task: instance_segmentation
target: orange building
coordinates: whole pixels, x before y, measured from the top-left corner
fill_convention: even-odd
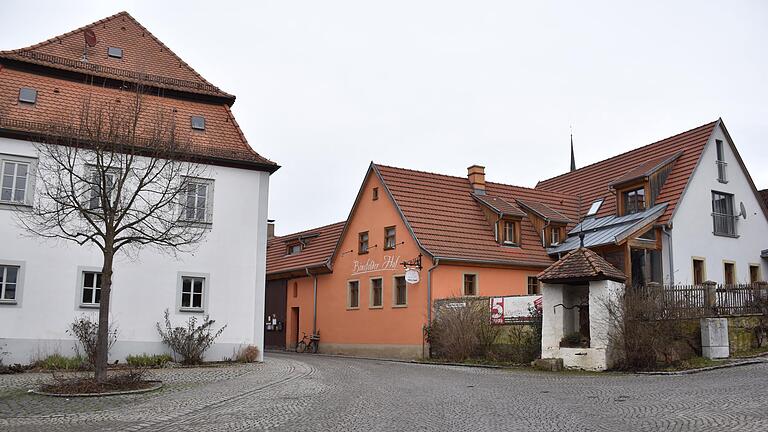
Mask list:
[[[433,300],[461,296],[509,296],[538,292],[537,274],[553,262],[544,247],[565,237],[566,227],[576,219],[577,200],[569,195],[485,182],[484,167],[470,166],[467,179],[371,164],[347,221],[269,240],[267,256],[267,317],[277,324],[267,326],[266,345],[274,347],[293,347],[304,334],[321,333],[320,352],[407,358],[421,357],[426,351],[423,328],[430,320]],[[422,266],[418,283],[406,283],[404,262],[420,259]]]

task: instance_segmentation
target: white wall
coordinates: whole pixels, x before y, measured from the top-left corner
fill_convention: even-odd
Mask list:
[[[174,323],[183,323],[191,314],[176,310],[177,278],[180,271],[209,274],[207,312],[217,323],[228,325],[207,357],[216,360],[230,355],[241,344],[253,344],[263,350],[263,331],[262,327],[265,273],[267,201],[269,173],[216,166],[208,166],[207,176],[215,179],[212,228],[195,253],[174,257],[146,248],[136,257],[119,257],[114,266],[111,319],[120,329],[118,344],[113,348],[111,359],[122,359],[126,354],[167,350],[160,342],[154,323],[162,320],[164,309],[169,308]],[[26,237],[16,223],[13,211],[0,208],[0,261],[23,261],[24,281],[19,305],[0,304],[0,342],[10,354],[5,359],[6,363],[18,362],[25,363],[39,351],[43,355],[56,351],[70,355],[72,343],[65,331],[74,318],[82,314],[97,315],[97,310],[80,309],[78,299],[78,267],[102,267],[102,256],[97,248]],[[30,142],[0,138],[0,154],[35,156],[34,146]]]
[[[736,278],[739,283],[749,283],[749,264],[760,264],[762,280],[768,276],[768,267],[760,255],[761,250],[768,249],[768,222],[761,209],[757,198],[751,188],[722,129],[718,127],[714,131],[704,150],[700,161],[677,208],[672,220],[672,236],[675,284],[693,284],[692,256],[705,258],[706,279],[722,283],[724,279],[724,269],[723,260],[736,261]],[[734,194],[735,213],[739,213],[739,203],[743,202],[747,211],[747,219],[739,219],[736,224],[738,239],[713,235],[713,230],[711,194],[712,190]],[[728,184],[718,182],[716,146],[716,139],[722,140],[724,145]],[[665,277],[668,273],[668,259],[665,255]],[[668,251],[665,237],[664,254]]]

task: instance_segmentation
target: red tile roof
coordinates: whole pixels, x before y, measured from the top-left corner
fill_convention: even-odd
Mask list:
[[[134,88],[117,85],[93,77],[89,70],[81,70],[85,75],[67,75],[60,72],[61,65],[42,62],[46,67],[28,66],[32,61],[22,56],[15,59],[15,54],[35,52],[80,59],[84,45],[83,34],[84,28],[92,28],[96,33],[98,44],[89,50],[88,65],[101,65],[119,61],[122,67],[145,73],[166,75],[177,84],[185,80],[210,85],[206,81],[126,13],[120,13],[90,25],[31,47],[0,53],[0,133],[23,134],[50,133],[51,127],[64,127],[77,125],[86,99],[92,108],[106,110],[128,108],[137,94]],[[195,95],[191,93],[211,93],[188,87],[184,92],[172,97],[164,97],[160,91],[147,91],[142,96],[142,111],[138,127],[139,135],[152,133],[158,114],[176,123],[176,139],[181,143],[190,146],[190,152],[202,162],[275,172],[279,166],[255,152],[248,144],[229,107],[232,100]],[[37,101],[34,105],[18,102],[20,87],[31,87],[38,91]],[[121,47],[124,51],[123,60],[107,58],[107,46]],[[205,120],[205,131],[191,130],[191,116],[203,116]],[[130,81],[129,77],[117,75],[121,80]]]
[[[675,161],[683,152],[679,151],[670,156],[666,155],[651,159],[642,163],[635,168],[627,172],[611,182],[610,186],[618,186],[635,180],[642,179],[649,176],[661,168]]]
[[[267,276],[270,280],[293,274],[301,275],[307,267],[315,273],[319,270],[328,271],[329,261],[346,222],[339,222],[333,224],[292,234],[273,238],[268,240],[267,251]],[[287,255],[288,245],[301,241],[299,239],[306,239],[306,245],[299,254]]]
[[[196,93],[220,96],[234,101],[234,96],[222,91],[206,80],[189,65],[180,58],[130,15],[126,12],[119,13],[34,45],[24,48],[0,52],[0,58],[38,64],[53,68],[78,72],[86,72],[93,75],[134,82],[145,81],[157,86]],[[88,28],[95,33],[97,42],[95,46],[88,48],[87,62],[81,62],[85,45],[84,33]],[[120,59],[108,57],[107,52],[108,47],[123,48],[123,57]]]
[[[669,221],[679,199],[700,157],[704,147],[716,126],[721,121],[718,120],[640,148],[633,150],[553,178],[541,181],[537,185],[535,189],[555,191],[573,196],[580,196],[583,203],[581,210],[583,215],[588,209],[591,202],[601,198],[606,199],[598,212],[597,218],[616,213],[616,196],[609,190],[609,186],[616,179],[636,170],[638,166],[645,166],[671,156],[678,152],[682,152],[677,159],[656,200],[657,203],[669,203],[665,214],[659,219],[659,223],[665,223]]]
[[[538,280],[542,282],[555,283],[559,283],[576,282],[598,280],[612,280],[620,282],[624,282],[626,277],[623,273],[592,250],[585,248],[580,248],[570,252],[560,260],[553,264],[538,275]]]
[[[522,217],[526,216],[526,213],[516,206],[499,197],[488,195],[482,195],[475,193],[471,194],[475,199],[488,207],[497,214],[504,215]]]
[[[572,222],[572,220],[559,212],[540,202],[527,200],[518,199],[517,202],[523,207],[536,214],[542,218],[553,222],[566,223]]]
[[[372,168],[378,173],[387,189],[392,195],[419,242],[431,255],[446,259],[493,262],[512,265],[547,266],[553,262],[542,246],[541,238],[528,218],[523,218],[521,226],[521,247],[504,246],[496,242],[492,224],[487,221],[479,203],[473,198],[472,187],[466,177],[456,177],[373,164]],[[558,193],[502,184],[486,182],[486,191],[488,195],[501,198],[510,204],[518,199],[543,203],[576,221],[577,203],[574,197]]]

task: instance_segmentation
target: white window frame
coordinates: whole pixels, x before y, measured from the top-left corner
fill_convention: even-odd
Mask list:
[[[558,227],[550,227],[550,245],[554,246],[559,245],[561,241],[560,236],[560,228]],[[556,241],[555,237],[556,235],[557,239]]]
[[[356,280],[347,280],[347,310],[358,310],[360,307],[360,280],[354,279]],[[357,285],[357,306],[352,306],[352,287],[353,283]]]
[[[392,308],[404,308],[408,306],[408,284],[405,280],[405,274],[401,274],[399,275],[394,275],[392,278],[392,293],[393,291],[392,300]],[[397,281],[398,278],[402,279],[404,283],[405,291],[405,302],[401,304],[397,304],[397,288],[398,290]]]
[[[178,272],[177,275],[176,302],[176,310],[183,313],[207,313],[209,305],[211,278],[209,273],[183,272]],[[201,306],[200,308],[191,307],[191,306],[186,307],[182,305],[183,279],[185,278],[203,279],[203,284]],[[190,304],[193,304],[191,298],[190,299]]]
[[[33,199],[35,184],[35,174],[37,167],[37,159],[29,157],[4,154],[0,154],[0,209],[13,209],[19,206],[23,206],[32,207]],[[13,196],[16,188],[16,176],[14,172],[14,182],[12,186],[12,195],[11,200],[2,200],[2,186],[6,171],[6,163],[22,164],[27,165],[27,175],[25,181],[24,198],[20,201],[13,200]]]
[[[101,185],[95,185],[94,176],[100,177],[99,168],[92,164],[86,164],[87,185],[88,189],[86,196],[87,202],[83,204],[87,210],[98,212],[101,208],[100,196],[101,192],[95,189]],[[121,173],[120,169],[116,168],[107,168],[107,175],[114,176],[112,183],[112,188],[110,192],[110,202],[114,201],[117,190],[116,184]],[[96,205],[94,207],[93,203],[95,199],[98,200]]]
[[[5,299],[2,297],[4,294],[6,279],[4,274],[3,276],[3,282],[0,286],[0,307],[17,307],[21,305],[22,295],[23,297],[25,261],[7,260],[0,260],[0,266],[5,267],[18,267],[16,283],[15,298],[13,299]]]
[[[185,176],[181,178],[185,186],[183,189],[183,195],[179,197],[180,203],[180,220],[186,222],[196,224],[213,224],[213,211],[214,187],[215,183],[213,179],[190,177]],[[187,217],[187,203],[189,195],[186,186],[191,183],[206,186],[206,191],[204,213],[202,220],[196,217],[191,219]],[[200,208],[195,205],[195,212],[196,216]]]
[[[102,273],[102,267],[88,266],[80,266],[77,270],[77,277],[76,296],[75,300],[76,304],[76,310],[81,309],[97,309],[100,307],[100,303],[86,303],[82,302],[85,279],[85,273]],[[95,278],[94,283],[95,285]]]
[[[369,309],[382,309],[384,306],[384,278],[380,277],[373,277],[369,279]],[[374,281],[378,280],[382,283],[380,284],[381,288],[381,294],[380,298],[382,303],[378,305],[374,305],[374,294],[373,296],[374,290]]]

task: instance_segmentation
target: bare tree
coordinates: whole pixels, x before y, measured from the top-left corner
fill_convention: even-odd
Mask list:
[[[177,136],[173,109],[146,102],[140,85],[127,101],[100,99],[93,95],[84,100],[76,119],[67,124],[48,124],[35,140],[39,156],[35,179],[35,196],[31,211],[17,211],[17,220],[28,233],[48,239],[58,239],[82,245],[95,245],[103,253],[95,373],[96,381],[103,381],[106,377],[108,349],[109,312],[114,260],[118,252],[132,256],[145,247],[152,247],[174,254],[193,250],[206,234],[207,183],[197,180],[203,175],[204,167],[193,160],[193,149],[189,142],[183,142]]]

